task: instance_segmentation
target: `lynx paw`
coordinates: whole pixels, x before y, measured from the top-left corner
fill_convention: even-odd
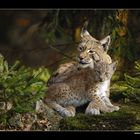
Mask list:
[[[113,106],[114,110],[114,111],[118,111],[119,110],[119,106]]]
[[[75,116],[75,112],[71,111],[69,111],[66,109],[65,109],[60,112],[60,113],[62,117],[74,117]]]
[[[76,112],[75,107],[71,106],[69,106],[65,108],[70,112],[70,113],[72,117],[74,117]]]
[[[93,109],[88,110],[87,109],[85,113],[89,115],[99,115],[100,113],[101,112],[97,109],[93,108]]]
[[[107,112],[112,112],[120,110],[119,109],[119,107],[117,106],[110,106],[109,108],[108,106]]]

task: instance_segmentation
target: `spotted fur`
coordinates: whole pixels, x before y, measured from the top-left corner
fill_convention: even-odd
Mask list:
[[[118,107],[114,106],[109,102],[107,105],[102,98],[104,98],[104,97],[100,95],[100,88],[104,80],[108,80],[112,76],[114,72],[116,67],[116,63],[115,62],[111,64],[108,64],[110,65],[104,63],[104,66],[103,63],[101,68],[98,64],[97,62],[95,65],[95,69],[86,68],[86,70],[84,69],[79,70],[75,73],[71,73],[71,75],[68,79],[67,77],[64,82],[57,83],[53,84],[49,87],[45,96],[44,101],[47,105],[59,112],[62,116],[70,117],[71,116],[75,116],[75,108],[84,104],[90,102],[85,112],[86,114],[95,115],[100,114],[100,110],[102,112],[111,112],[119,109]]]
[[[101,40],[97,40],[90,35],[88,31],[84,28],[82,28],[81,35],[81,40],[78,46],[78,62],[71,62],[64,64],[62,64],[52,76],[49,80],[48,83],[49,87],[44,99],[45,103],[49,106],[53,108],[57,111],[63,116],[67,116],[67,117],[76,115],[75,114],[75,107],[79,106],[88,102],[90,102],[85,112],[87,114],[93,115],[97,115],[101,112],[110,112],[114,111],[119,110],[119,106],[114,106],[110,101],[109,96],[110,92],[109,91],[110,84],[110,80],[115,70],[114,67],[115,67],[110,56],[107,53],[110,43],[110,36],[108,36]]]

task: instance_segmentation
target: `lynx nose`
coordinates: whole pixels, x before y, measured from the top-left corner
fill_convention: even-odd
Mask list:
[[[85,55],[83,54],[85,53],[80,53],[78,56],[79,60],[83,60]]]
[[[80,61],[83,60],[83,57],[80,56],[78,57]]]

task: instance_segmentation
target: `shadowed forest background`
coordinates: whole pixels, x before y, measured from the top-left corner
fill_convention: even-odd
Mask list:
[[[91,34],[95,38],[100,40],[110,34],[112,39],[110,48],[109,52],[113,59],[122,59],[119,63],[120,67],[124,67],[120,70],[125,70],[125,68],[130,70],[132,65],[134,61],[139,59],[140,43],[139,39],[140,37],[139,28],[139,14],[139,10],[32,10],[21,11],[15,10],[11,10],[7,11],[0,11],[0,17],[1,21],[0,26],[0,50],[11,65],[17,59],[27,66],[39,67],[37,66],[55,67],[59,62],[63,60],[63,55],[54,50],[49,47],[50,45],[62,51],[70,56],[70,52],[76,51],[76,46],[80,39],[80,31],[84,21],[87,19],[89,20],[89,24],[88,29]]]
[[[48,121],[44,119],[46,118],[35,116],[39,118],[31,124],[28,124],[32,119],[31,115],[27,114],[22,119],[21,114],[29,111],[33,112],[32,107],[41,97],[42,99],[45,89],[46,83],[52,72],[57,68],[59,64],[69,61],[76,58],[77,46],[80,40],[80,32],[85,20],[89,20],[88,30],[90,34],[98,40],[100,40],[109,35],[111,36],[111,45],[108,52],[113,60],[118,60],[117,70],[112,78],[111,95],[112,100],[114,101],[126,103],[123,107],[124,109],[129,108],[126,104],[129,103],[136,103],[134,108],[139,108],[140,96],[140,22],[140,10],[125,10],[121,9],[111,10],[58,10],[54,10],[0,10],[0,52],[2,55],[0,58],[0,71],[1,75],[0,82],[0,107],[1,111],[0,116],[0,129],[10,130],[8,129],[19,130],[49,130]],[[62,123],[58,127],[58,123],[51,119],[51,114],[49,122],[54,123],[52,130],[62,129],[78,129],[101,130],[105,128],[99,127],[98,129],[84,125],[79,126],[80,122],[74,127],[75,120],[62,119]],[[140,130],[140,111],[139,114],[139,118],[137,121],[134,117],[138,111],[133,110],[133,105],[132,108],[133,111],[128,110],[125,115],[121,115],[121,111],[119,116],[122,120],[126,120],[132,122],[138,126],[136,130]],[[36,97],[29,97],[23,91],[30,93],[37,93]],[[127,127],[120,125],[120,129],[130,129],[131,123]],[[114,127],[107,127],[106,129],[112,130],[113,129],[118,129],[118,126],[114,125]],[[26,116],[30,121],[24,126]],[[23,109],[25,106],[25,101],[27,106],[31,105],[29,109]],[[10,109],[6,106],[12,102]],[[13,123],[15,121],[16,123],[19,117],[19,124]],[[115,116],[108,116],[113,118],[117,117],[113,114]],[[80,120],[78,115],[76,121]],[[86,121],[92,118],[85,118]],[[23,98],[28,100],[21,101]],[[14,88],[17,86],[20,88],[18,89]],[[13,95],[10,93],[18,93]],[[16,84],[21,82],[21,85]],[[25,84],[25,87],[20,87]],[[27,73],[24,76],[23,73]],[[12,85],[9,83],[15,83]],[[19,79],[20,75],[21,79]],[[126,118],[122,118],[126,116]],[[38,119],[40,119],[39,123]]]

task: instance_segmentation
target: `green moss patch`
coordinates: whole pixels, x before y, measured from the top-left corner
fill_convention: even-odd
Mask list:
[[[107,115],[93,116],[91,116],[82,114],[78,114],[76,117],[72,118],[66,118],[62,120],[61,119],[60,125],[60,129],[65,130],[130,130],[132,125],[136,124],[135,123],[135,116],[133,114],[127,113],[118,113],[114,112],[116,113],[105,114]]]
[[[108,113],[100,114],[102,115],[92,116],[86,115],[82,113],[77,113],[77,115],[75,117],[65,118],[60,121],[60,130],[140,130],[140,108],[139,110],[140,105],[138,104],[123,104],[120,110],[116,112]]]

